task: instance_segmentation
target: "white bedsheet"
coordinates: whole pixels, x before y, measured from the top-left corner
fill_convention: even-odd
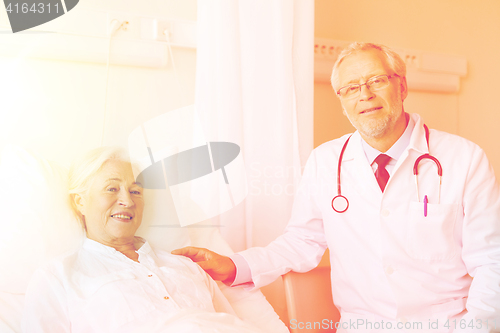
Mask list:
[[[136,333],[140,332],[149,333],[217,333],[261,333],[264,332],[248,324],[234,316],[224,313],[212,313],[201,311],[198,309],[184,309],[173,318],[163,319],[160,313],[156,316],[154,312],[142,320],[133,321],[115,331],[117,333]]]
[[[0,291],[0,333],[13,333],[20,332],[20,328],[21,316],[24,303],[24,294],[16,294]]]

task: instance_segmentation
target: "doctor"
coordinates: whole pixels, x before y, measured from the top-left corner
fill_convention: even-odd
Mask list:
[[[284,234],[265,248],[252,248],[227,258],[204,249],[186,248],[174,251],[192,258],[214,278],[235,285],[262,287],[288,271],[307,272],[318,264],[326,248],[330,248],[330,257],[333,300],[340,311],[343,325],[339,332],[401,331],[436,332],[500,332],[500,190],[493,171],[483,151],[475,144],[463,138],[435,130],[427,132],[423,120],[416,114],[409,115],[404,112],[403,103],[408,94],[405,64],[395,52],[384,46],[368,43],[353,43],[341,53],[333,69],[332,84],[340,99],[345,114],[357,131],[317,147],[308,160],[294,204],[291,219]],[[436,159],[424,158],[417,165],[417,177],[413,172],[417,159],[424,154],[431,154]],[[340,191],[343,197],[337,202],[332,200]],[[442,170],[442,179],[438,174],[438,163]]]

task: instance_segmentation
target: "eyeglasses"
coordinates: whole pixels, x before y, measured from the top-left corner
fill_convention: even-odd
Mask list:
[[[366,85],[369,90],[374,91],[380,90],[386,88],[390,83],[390,79],[394,77],[399,77],[399,75],[395,74],[393,75],[383,75],[375,76],[371,78],[362,84],[354,84],[343,87],[338,90],[336,94],[343,98],[348,99],[355,98],[359,96],[361,91],[361,86]]]

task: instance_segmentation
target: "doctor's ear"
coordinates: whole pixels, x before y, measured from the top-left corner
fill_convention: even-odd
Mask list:
[[[404,101],[408,94],[408,90],[406,77],[401,77],[400,80],[401,97],[402,101]]]

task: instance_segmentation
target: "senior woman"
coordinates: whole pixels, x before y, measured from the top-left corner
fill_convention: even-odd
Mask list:
[[[184,257],[152,249],[149,243],[135,234],[141,222],[144,207],[143,190],[134,178],[131,165],[117,149],[101,148],[92,151],[71,168],[69,178],[70,202],[75,213],[86,232],[81,248],[74,253],[53,261],[46,267],[36,272],[27,291],[22,326],[23,332],[48,332],[52,333],[67,332],[190,332],[259,332],[256,328],[251,327],[236,317],[233,310],[212,279],[196,264]]]

